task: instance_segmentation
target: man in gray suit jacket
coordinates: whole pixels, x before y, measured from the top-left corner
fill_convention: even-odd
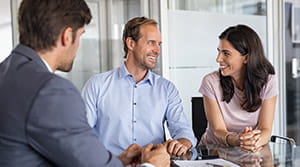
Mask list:
[[[80,35],[84,32],[84,26],[90,22],[91,18],[90,10],[84,0],[23,0],[19,9],[18,24],[19,22],[20,43],[12,52],[10,56],[0,64],[0,166],[25,167],[52,166],[75,167],[94,166],[117,167],[134,163],[133,159],[142,159],[137,163],[145,163],[141,166],[168,166],[170,163],[170,158],[164,145],[158,145],[154,146],[150,144],[144,148],[134,144],[130,146],[116,158],[101,145],[94,131],[90,127],[86,119],[85,106],[81,96],[72,83],[54,74],[55,69],[67,72],[71,70],[75,55],[78,48]]]

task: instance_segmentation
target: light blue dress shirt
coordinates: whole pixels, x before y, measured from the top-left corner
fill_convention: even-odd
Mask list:
[[[125,64],[114,70],[96,75],[89,79],[84,88],[82,94],[86,104],[88,122],[97,132],[100,140],[108,150],[117,155],[124,151],[129,145],[135,143],[144,146],[150,143],[156,144],[165,142],[165,138],[163,124],[167,120],[167,126],[173,139],[186,138],[190,140],[195,147],[197,141],[191,127],[188,123],[184,113],[182,103],[178,91],[172,83],[149,70],[143,80],[138,83],[136,83],[132,75],[127,70]]]

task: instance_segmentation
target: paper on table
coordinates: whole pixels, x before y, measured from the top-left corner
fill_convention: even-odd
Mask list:
[[[225,167],[239,167],[239,165],[237,165],[229,161],[219,158],[218,159],[204,160],[197,160],[193,161],[187,160],[178,160],[174,161],[178,166],[183,167],[214,167],[212,166],[218,167],[216,166]]]

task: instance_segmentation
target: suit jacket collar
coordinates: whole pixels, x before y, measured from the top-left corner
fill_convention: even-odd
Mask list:
[[[41,58],[37,53],[36,51],[31,48],[27,46],[22,44],[18,44],[12,52],[14,55],[14,53],[21,56],[24,56],[30,59],[30,60],[34,60],[35,61],[39,64],[45,69],[48,71],[49,71],[47,67],[44,63]]]

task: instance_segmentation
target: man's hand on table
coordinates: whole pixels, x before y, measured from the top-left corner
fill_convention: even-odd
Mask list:
[[[167,150],[169,154],[179,156],[181,156],[187,153],[187,152],[192,145],[190,141],[188,139],[182,138],[181,139],[175,140],[171,140],[171,139],[165,142],[166,147],[167,145]]]

